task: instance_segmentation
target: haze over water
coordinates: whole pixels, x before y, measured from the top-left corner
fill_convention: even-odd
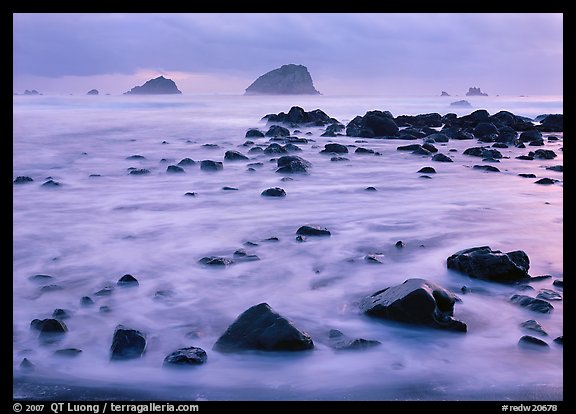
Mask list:
[[[348,399],[352,400],[457,399],[563,399],[563,349],[551,340],[563,334],[563,301],[553,301],[554,309],[549,316],[529,311],[507,301],[515,293],[533,296],[563,276],[563,174],[545,167],[563,164],[562,133],[545,134],[545,147],[502,148],[498,174],[472,169],[482,159],[462,154],[467,147],[481,146],[475,139],[434,144],[455,162],[442,164],[395,148],[417,141],[321,137],[324,128],[302,128],[291,135],[311,139],[298,154],[312,163],[311,173],[283,181],[272,155],[247,153],[245,132],[252,127],[268,130],[261,117],[300,106],[307,111],[320,109],[344,124],[371,109],[388,110],[395,116],[435,112],[464,114],[483,108],[493,114],[503,109],[525,117],[563,112],[562,97],[423,97],[397,98],[350,96],[262,97],[223,95],[187,95],[179,96],[14,96],[13,101],[13,175],[33,177],[34,182],[13,187],[13,373],[23,386],[14,389],[14,397],[43,398],[24,384],[39,381],[107,388],[143,390],[165,399]],[[359,314],[360,298],[413,277],[426,278],[458,294],[462,302],[455,305],[454,317],[468,324],[468,333],[461,334],[380,321]],[[263,301],[313,337],[315,350],[297,354],[219,354],[211,346],[241,312]],[[530,258],[530,274],[553,276],[531,284],[534,291],[473,279],[446,269],[446,257],[462,249],[485,245],[505,252],[522,249]],[[147,334],[147,350],[141,360],[110,362],[111,336],[119,323]],[[29,322],[50,317],[55,308],[69,309],[68,332],[60,343],[41,344]],[[188,346],[202,347],[208,354],[208,364],[183,372],[164,369],[161,362],[171,351]],[[328,330],[337,328],[350,337],[378,340],[382,345],[358,352],[335,351],[327,345]],[[549,351],[538,352],[519,348],[518,339],[527,332],[518,325],[535,318],[548,333]],[[261,259],[218,269],[204,267],[197,261],[205,256],[228,256],[241,247]],[[348,161],[334,162],[319,151],[330,141],[377,150],[381,155],[347,154]],[[184,159],[225,161],[222,172],[202,172],[197,164],[185,168],[185,174],[167,174],[166,167]],[[294,233],[303,224],[316,224],[331,230],[332,237],[298,243]],[[115,289],[109,297],[93,295],[128,272],[139,280],[139,288]],[[556,159],[527,161],[514,158],[537,148],[554,150]],[[44,289],[28,279],[35,274],[52,275],[59,290]],[[281,199],[264,198],[259,194],[268,187],[283,187],[288,195]],[[230,162],[222,160],[226,150],[237,150],[250,157],[250,161]],[[73,359],[54,356],[55,349],[78,348],[83,352]],[[437,171],[430,180],[421,178],[418,169],[432,165]],[[30,374],[18,368],[24,356],[37,366]],[[474,108],[456,109],[448,104],[459,99],[468,99]],[[128,167],[146,168],[152,173],[142,176],[128,175]],[[560,180],[551,186],[533,183],[542,176]],[[48,176],[63,184],[58,188],[41,187]],[[368,263],[363,256],[378,253],[383,264]],[[82,296],[92,296],[96,306],[81,307]],[[534,173],[537,178],[521,178],[518,173]],[[127,160],[132,154],[146,157],[142,160]],[[401,250],[394,246],[399,239],[406,244]],[[100,306],[108,306],[111,312],[99,312]],[[548,142],[548,134],[561,138]],[[472,290],[464,295],[462,285]]]

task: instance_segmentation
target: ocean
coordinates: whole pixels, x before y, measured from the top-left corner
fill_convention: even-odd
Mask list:
[[[307,111],[320,109],[344,124],[370,110],[389,110],[394,116],[453,112],[461,116],[482,108],[493,114],[503,109],[531,119],[541,114],[563,113],[563,97],[428,97],[178,95],[174,96],[13,96],[13,177],[29,176],[33,182],[13,185],[13,397],[20,399],[81,398],[91,388],[99,400],[122,393],[169,400],[563,400],[563,347],[552,340],[563,335],[563,300],[550,301],[555,308],[549,315],[531,311],[509,302],[511,294],[535,295],[544,288],[563,293],[552,281],[563,278],[563,173],[545,168],[563,164],[563,133],[546,133],[543,147],[503,148],[499,164],[462,154],[466,148],[486,145],[473,140],[452,140],[434,145],[455,162],[442,163],[395,148],[423,140],[365,139],[344,136],[322,137],[323,127],[290,128],[292,135],[308,139],[297,154],[313,164],[308,175],[276,173],[275,155],[249,152],[245,134],[250,128],[268,129],[262,117],[298,106]],[[454,307],[454,317],[469,325],[465,334],[378,320],[360,313],[358,305],[363,297],[411,278],[425,278],[457,294],[462,301]],[[218,338],[243,311],[263,301],[314,339],[314,349],[306,352],[222,354],[211,349]],[[505,252],[523,249],[529,257],[531,276],[551,275],[530,283],[532,290],[471,278],[447,269],[446,259],[456,251],[481,245]],[[115,327],[120,324],[143,332],[148,342],[142,358],[126,361],[110,361],[110,348]],[[51,318],[54,309],[65,309],[68,332],[56,343],[43,343],[30,325],[33,319]],[[163,368],[163,359],[177,348],[196,346],[207,351],[207,363],[185,371]],[[338,329],[349,337],[381,341],[380,345],[363,350],[334,350],[328,342],[328,331]],[[549,335],[541,337],[550,347],[535,351],[518,346],[519,337],[531,333],[519,325],[534,318]],[[211,268],[198,263],[204,256],[231,256],[240,248],[260,258],[222,268]],[[320,152],[328,142],[366,147],[380,155],[349,153],[346,161],[335,162]],[[332,236],[297,242],[296,229],[307,224],[328,228]],[[553,150],[557,158],[522,160],[515,158],[538,148]],[[198,162],[179,174],[169,174],[166,167],[187,157]],[[201,160],[223,161],[223,170],[209,173],[198,168]],[[138,288],[120,289],[115,283],[126,273],[138,279]],[[249,161],[224,161],[225,151],[234,149],[250,157]],[[286,198],[261,197],[263,189],[283,187]],[[428,165],[437,170],[430,179],[423,179],[417,171]],[[54,351],[69,348],[82,350],[74,357],[58,356]],[[454,109],[449,103],[463,98],[473,107]],[[473,169],[478,163],[496,166],[500,173]],[[37,283],[29,278],[38,274],[53,276],[49,282]],[[552,185],[537,185],[535,180],[546,177],[558,180]],[[130,167],[151,171],[145,175],[129,175]],[[81,306],[84,295],[93,298],[94,306]],[[41,185],[50,178],[62,185],[52,188]],[[35,366],[32,370],[20,367],[24,357]],[[268,144],[268,138],[249,138],[256,143]],[[375,253],[379,263],[364,258]],[[536,178],[523,178],[519,174],[534,174]],[[95,294],[108,286],[111,292]]]

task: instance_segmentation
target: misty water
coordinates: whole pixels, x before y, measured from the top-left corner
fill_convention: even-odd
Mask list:
[[[490,164],[462,153],[466,148],[483,145],[475,140],[453,140],[435,145],[455,162],[442,163],[395,148],[417,141],[322,137],[323,128],[301,128],[291,135],[310,139],[297,154],[314,164],[308,175],[292,175],[284,182],[271,155],[249,153],[244,133],[252,127],[268,130],[261,117],[300,106],[307,111],[321,109],[344,124],[371,109],[388,110],[394,115],[455,112],[460,116],[481,108],[493,113],[503,109],[527,117],[562,112],[562,97],[469,97],[474,108],[450,108],[453,98],[206,96],[132,97],[125,96],[15,96],[13,100],[13,177],[30,176],[34,182],[13,186],[13,370],[15,398],[51,398],[51,391],[76,386],[107,390],[137,390],[156,399],[223,400],[256,399],[441,400],[476,399],[563,399],[563,350],[553,339],[563,334],[563,301],[554,301],[551,314],[536,313],[508,302],[515,293],[535,296],[542,289],[562,290],[551,283],[563,275],[563,174],[545,167],[563,164],[562,133],[544,134],[544,147],[503,148],[498,173],[472,169],[475,164]],[[376,320],[361,314],[357,305],[364,296],[414,277],[428,279],[456,293],[463,301],[455,305],[454,317],[469,325],[465,334]],[[314,339],[314,350],[304,352],[222,354],[212,350],[214,343],[241,312],[264,301]],[[530,275],[552,275],[531,283],[533,290],[474,279],[447,269],[446,258],[461,249],[486,245],[504,252],[523,249],[530,258]],[[142,331],[148,339],[144,357],[124,362],[110,361],[111,338],[118,323]],[[30,326],[31,320],[49,318],[57,307],[72,315],[64,321],[69,330],[60,342],[45,344]],[[199,346],[209,354],[207,364],[187,370],[163,369],[163,359],[177,348]],[[350,337],[377,340],[382,344],[366,350],[338,351],[328,345],[328,330],[337,329]],[[348,161],[333,162],[319,151],[330,141],[377,150],[381,155],[346,154]],[[530,318],[541,323],[549,349],[533,350],[518,346],[519,337],[531,333],[519,325]],[[240,247],[260,258],[216,270],[197,262],[204,256],[231,256]],[[167,174],[166,167],[185,158],[224,161],[224,169],[213,173],[201,171],[198,164],[184,167],[185,174]],[[332,236],[296,242],[296,230],[305,223],[329,228]],[[552,160],[521,160],[514,158],[539,148],[552,149],[558,156]],[[132,274],[140,281],[137,288],[117,288],[116,283],[123,274]],[[250,161],[225,162],[226,150],[237,150],[250,157]],[[262,190],[281,186],[288,195],[283,198],[261,197]],[[57,356],[54,352],[67,347],[83,350],[76,358]],[[438,172],[425,180],[417,170],[430,165]],[[29,279],[38,273],[54,277],[40,285]],[[129,167],[150,169],[149,175],[128,175]],[[534,182],[543,176],[559,180],[550,186]],[[48,176],[62,185],[56,188],[42,187]],[[19,367],[24,357],[36,366],[32,371]],[[94,294],[109,285],[115,287],[108,297]],[[380,264],[365,261],[367,254],[379,254]],[[95,300],[94,306],[80,306],[83,295]],[[537,178],[522,178],[518,173],[533,173]],[[268,144],[268,138],[256,138],[256,144]],[[137,154],[146,159],[126,159]]]

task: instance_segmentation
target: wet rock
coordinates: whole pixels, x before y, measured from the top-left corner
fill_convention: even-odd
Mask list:
[[[541,125],[537,127],[544,132],[563,132],[563,114],[549,114],[540,121]]]
[[[543,139],[539,140],[530,141],[529,146],[543,146],[545,145]]]
[[[190,197],[197,197],[198,194],[195,192],[187,192],[183,195]]]
[[[436,171],[433,167],[422,167],[421,169],[416,172],[421,173],[428,174],[432,174],[436,173]]]
[[[371,149],[369,149],[362,147],[358,147],[354,152],[357,154],[375,154],[375,151]]]
[[[265,134],[259,130],[257,129],[250,129],[246,132],[245,137],[248,138],[261,138],[265,137]]]
[[[537,184],[546,185],[554,184],[557,180],[549,178],[542,178],[534,182]]]
[[[239,191],[239,189],[235,187],[224,186],[223,188],[222,186],[222,190],[225,191]]]
[[[443,154],[439,153],[437,153],[432,157],[432,161],[443,162],[453,162],[453,160],[449,157]]]
[[[496,167],[489,165],[474,165],[473,168],[491,172],[500,172],[500,170]]]
[[[395,245],[396,248],[401,248],[405,247],[406,244],[402,241],[400,240],[396,242]]]
[[[266,303],[260,303],[243,312],[228,328],[217,341],[214,345],[213,349],[220,352],[233,352],[245,350],[284,351],[299,351],[312,349],[314,345],[309,335],[299,330],[288,320],[277,313]]]
[[[111,286],[107,286],[102,289],[98,291],[93,295],[98,296],[109,296],[111,295],[113,291],[113,287]]]
[[[150,173],[151,172],[147,169],[141,168],[143,169],[131,169],[129,172],[130,175],[145,175]]]
[[[557,166],[552,166],[546,167],[546,170],[549,170],[559,172],[563,172],[563,165],[555,165]]]
[[[336,143],[327,143],[329,144],[325,144],[324,149],[319,152],[324,153],[347,153],[349,152],[348,148],[344,145]]]
[[[207,144],[202,144],[202,147],[210,149],[218,149],[219,147],[219,145],[218,144],[206,143]]]
[[[419,144],[410,144],[408,145],[398,146],[397,149],[399,151],[414,151],[419,149],[423,147]]]
[[[37,275],[30,276],[28,279],[32,282],[39,284],[45,284],[51,282],[54,278],[53,276],[41,274],[35,274]]]
[[[533,130],[524,131],[520,134],[519,139],[522,142],[529,142],[537,140],[539,141],[542,140],[542,133],[535,129],[531,129]]]
[[[167,168],[166,172],[169,173],[177,173],[175,174],[181,173],[185,173],[185,170],[181,167],[177,165],[169,165]]]
[[[111,312],[111,308],[108,306],[104,305],[99,307],[99,312],[102,313],[107,313]]]
[[[413,153],[411,154],[420,155],[428,156],[432,154],[432,152],[426,149],[423,146],[419,148],[411,152]]]
[[[195,347],[189,347],[185,348],[182,348],[175,351],[166,356],[163,363],[164,366],[181,367],[194,366],[201,365],[207,362],[207,355],[205,351],[201,348]]]
[[[525,178],[536,178],[536,175],[531,173],[519,173],[518,176]]]
[[[357,116],[348,123],[346,127],[346,135],[360,137],[369,138],[391,136],[395,136],[398,134],[399,130],[391,113],[387,111],[382,111],[374,110],[368,112],[363,116]]]
[[[261,193],[262,196],[271,197],[285,197],[287,192],[283,189],[279,187],[272,187],[274,188],[269,188],[265,190]]]
[[[549,347],[549,346],[546,342],[541,339],[529,335],[525,335],[520,338],[520,339],[518,343],[519,346],[524,347]]]
[[[309,168],[313,165],[308,161],[298,156],[291,155],[289,156],[283,156],[277,159],[277,165],[279,168],[275,171],[278,173],[286,174],[303,173],[307,173]]]
[[[23,358],[19,366],[20,369],[24,371],[32,371],[35,369],[35,365],[27,358]]]
[[[562,336],[556,337],[553,341],[558,344],[561,345],[563,345],[563,334]]]
[[[228,161],[239,161],[248,160],[249,158],[238,151],[233,150],[229,150],[225,152],[224,159]]]
[[[369,263],[374,264],[381,264],[383,263],[381,259],[383,256],[380,254],[369,254],[365,256],[364,255],[364,260]]]
[[[286,128],[279,125],[272,125],[265,134],[265,137],[286,137],[290,136],[290,131]]]
[[[386,288],[362,299],[360,303],[360,308],[363,313],[373,316],[412,324],[429,326],[435,328],[466,332],[467,328],[466,324],[453,318],[454,303],[460,300],[456,295],[440,286],[423,279],[415,278],[407,280],[402,284]]]
[[[560,288],[563,288],[563,279],[556,279],[553,281],[553,285]]]
[[[52,316],[53,318],[61,320],[70,318],[71,315],[69,311],[59,308],[58,308],[53,311]]]
[[[139,285],[138,281],[135,277],[130,274],[125,274],[117,281],[117,285],[121,287],[135,287]]]
[[[14,184],[22,184],[29,183],[34,181],[31,177],[25,176],[17,176],[13,181]]]
[[[483,147],[471,147],[473,148],[468,148],[462,153],[465,155],[476,156],[486,158],[492,158],[497,159],[502,158],[502,154],[496,149],[492,149]]]
[[[190,158],[183,158],[183,159],[179,161],[177,165],[180,166],[191,166],[196,164],[196,162]]]
[[[51,188],[60,187],[61,185],[62,184],[58,182],[51,179],[48,180],[42,184],[42,187],[46,187]]]
[[[80,301],[81,305],[84,306],[89,306],[94,305],[94,301],[88,296],[83,296]]]
[[[199,262],[200,263],[207,266],[227,266],[233,264],[234,262],[233,260],[228,258],[215,256],[208,256],[200,259]]]
[[[54,355],[57,356],[70,358],[79,356],[82,352],[82,350],[77,348],[66,348],[64,349],[55,350]]]
[[[277,143],[272,143],[264,149],[264,153],[269,155],[276,154],[285,154],[288,152],[286,148]]]
[[[223,163],[221,162],[210,160],[202,160],[200,166],[201,170],[206,171],[216,171],[223,170]]]
[[[533,152],[534,153],[531,152],[528,154],[533,156],[533,158],[540,159],[553,159],[557,156],[555,152],[551,150],[541,149],[539,149]]]
[[[522,328],[536,332],[541,335],[546,336],[548,335],[537,321],[533,320],[528,320],[520,324]]]
[[[562,296],[557,292],[553,290],[549,289],[541,289],[537,295],[536,298],[545,300],[550,301],[558,301],[562,300]]]
[[[337,136],[342,135],[341,132],[345,129],[344,125],[337,123],[329,125],[328,126],[323,134],[320,135],[323,137],[333,137]]]
[[[345,157],[337,156],[333,156],[335,157],[331,157],[330,160],[332,162],[345,161],[349,161],[349,159]]]
[[[500,282],[510,282],[519,281],[529,278],[528,272],[529,266],[529,259],[525,252],[520,250],[504,253],[498,250],[493,250],[487,246],[480,246],[466,249],[459,251],[447,258],[447,268],[463,273],[473,278],[481,279]]]
[[[371,186],[368,187],[367,186],[364,190],[364,191],[375,192],[378,190],[375,187]]]
[[[283,148],[288,152],[302,152],[302,149],[296,145],[291,143],[285,144]]]
[[[145,156],[139,155],[132,155],[125,158],[127,160],[145,160],[146,158]]]
[[[329,346],[335,349],[340,350],[357,350],[366,349],[381,344],[381,342],[374,340],[368,340],[361,338],[353,339],[347,336],[340,331],[335,329],[331,329],[328,336]]]
[[[111,347],[111,360],[124,360],[140,358],[144,352],[146,347],[146,340],[144,335],[140,331],[128,328],[122,325],[118,325],[115,330]]]
[[[308,236],[331,236],[331,235],[330,231],[325,228],[321,227],[317,225],[304,225],[299,228],[296,232],[297,235]]]
[[[427,143],[429,142],[422,144],[422,148],[430,153],[437,153],[438,151],[438,149],[431,143]]]
[[[550,313],[554,308],[550,303],[544,300],[530,297],[525,295],[520,295],[516,294],[510,297],[510,301],[513,303],[528,309],[529,310],[541,313]]]
[[[489,122],[482,122],[477,124],[473,131],[473,134],[478,138],[486,137],[487,136],[494,136],[498,134],[498,128],[493,124]]]

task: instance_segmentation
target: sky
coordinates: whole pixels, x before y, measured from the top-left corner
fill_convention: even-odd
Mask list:
[[[13,93],[34,89],[44,94],[84,94],[95,87],[103,94],[119,95],[160,75],[174,80],[183,94],[243,94],[245,89],[262,74],[289,63],[300,64],[308,68],[316,88],[324,95],[367,95],[418,96],[439,95],[443,90],[454,96],[464,96],[469,87],[478,87],[490,95],[563,95],[563,15],[559,13],[410,13],[406,14],[384,13],[191,13],[156,14],[152,13],[84,13],[15,13],[13,17]]]

